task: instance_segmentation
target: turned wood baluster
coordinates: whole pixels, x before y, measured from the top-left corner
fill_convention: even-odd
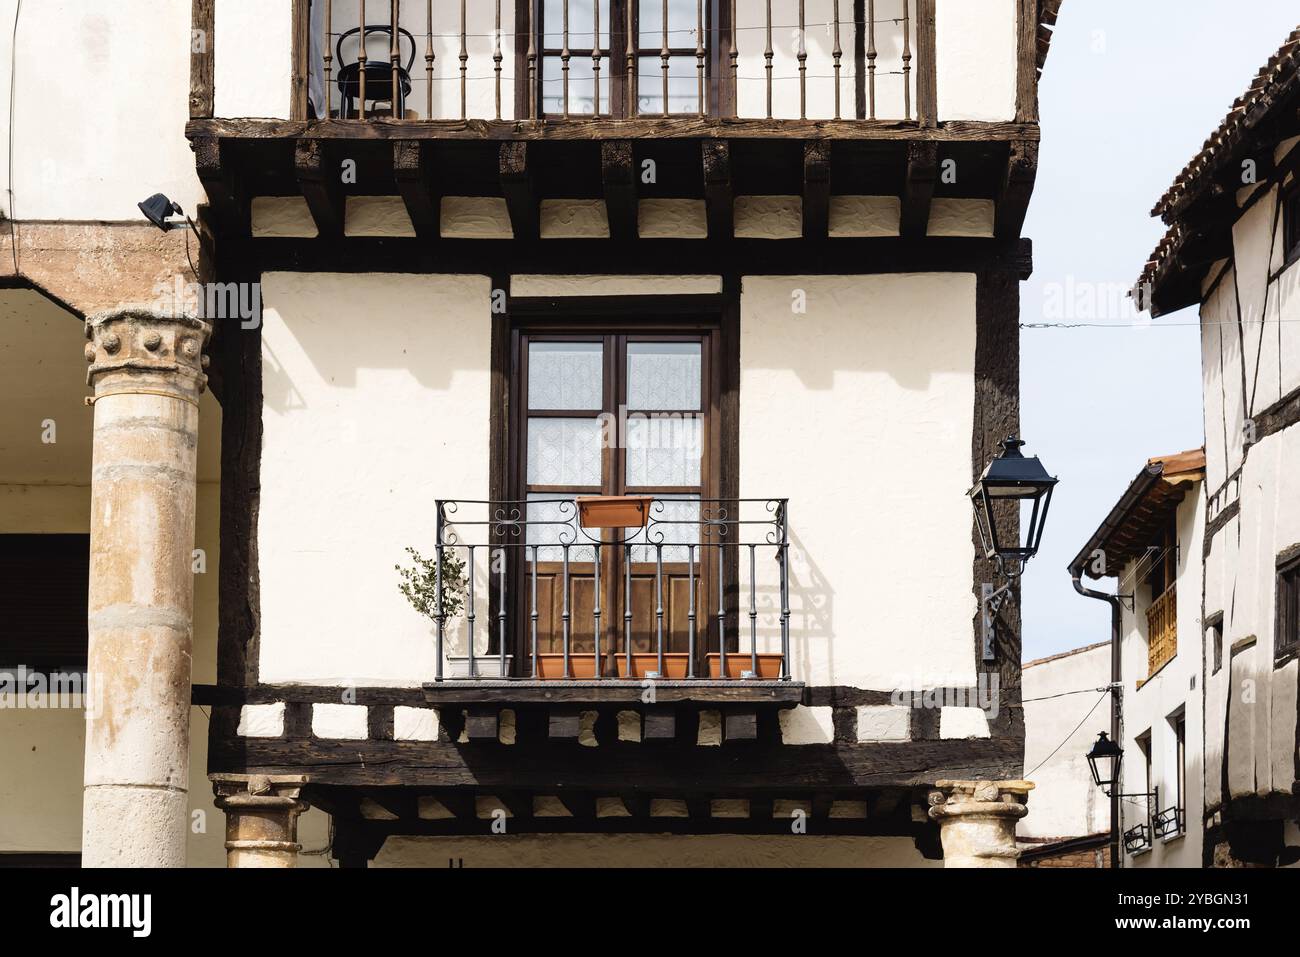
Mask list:
[[[912,53],[910,43],[910,25],[909,12],[910,0],[904,0],[902,18],[903,43],[902,62],[903,89],[904,99],[904,120],[911,120],[911,100],[910,77]]]
[[[593,47],[592,57],[593,63],[594,102],[593,115],[598,117],[601,111],[600,88],[601,53],[600,44],[600,0],[593,0],[594,22]]]
[[[562,85],[562,112],[564,117],[569,117],[569,67],[570,60],[569,39],[569,0],[563,0],[562,9],[562,27],[563,33],[561,55]]]
[[[732,116],[739,116],[738,103],[738,62],[737,7],[736,0],[731,0],[730,47],[729,54],[732,91]]]
[[[799,33],[797,53],[800,95],[800,119],[806,119],[806,69],[807,53],[805,39],[805,0],[799,0],[798,8],[799,24],[798,29]]]
[[[840,27],[839,0],[834,0],[833,6],[834,28],[834,36],[833,57],[834,63],[833,70],[835,86],[834,103],[834,116],[837,120],[841,118],[841,83],[842,53]]]
[[[636,0],[627,0],[626,6],[627,10],[626,39],[627,111],[629,115],[635,116],[638,111],[637,97],[638,83],[638,67],[635,54],[639,44],[639,38],[634,33]]]
[[[764,56],[765,60],[766,86],[766,117],[770,120],[773,116],[773,60],[774,52],[772,42],[772,23],[771,0],[766,1],[766,44]]]
[[[360,43],[358,59],[359,85],[358,89],[360,102],[359,117],[364,120],[366,116],[366,66],[367,62],[366,39],[367,38],[365,0],[360,0]]]
[[[537,0],[532,0],[529,5],[528,42],[527,56],[528,70],[528,100],[527,109],[529,118],[537,119],[539,115],[538,101],[539,97],[537,70],[537,25],[539,21],[537,15]]]
[[[660,55],[661,59],[663,110],[665,117],[669,114],[669,18],[668,0],[662,0],[662,43]]]
[[[461,0],[460,9],[460,49],[459,53],[460,71],[460,115],[463,120],[467,117],[467,66],[468,56],[466,38],[466,5],[465,0]]]
[[[399,105],[402,100],[400,92],[400,35],[398,31],[400,18],[400,0],[391,0],[390,6],[391,20],[391,38],[390,57],[392,92],[391,104],[391,114],[393,118],[405,118],[399,114]]]
[[[868,71],[869,119],[876,119],[876,62],[878,54],[875,43],[875,23],[874,0],[868,0],[868,47],[867,51]]]
[[[503,55],[501,39],[501,0],[496,0],[495,9],[494,51],[493,55],[495,82],[495,118],[499,120],[502,118],[502,92],[501,88]]]
[[[705,56],[703,0],[697,0],[697,45],[696,49],[697,67],[697,98],[700,114],[704,115],[706,111],[705,106]]]
[[[426,119],[432,119],[434,108],[433,86],[434,82],[434,68],[436,56],[433,39],[433,7],[432,0],[427,0],[426,23],[426,49],[425,53],[426,69],[426,98],[427,102]]]
[[[325,23],[323,43],[323,49],[325,100],[325,114],[324,118],[328,119],[331,115],[332,99],[332,48],[332,0],[326,0],[325,11]]]

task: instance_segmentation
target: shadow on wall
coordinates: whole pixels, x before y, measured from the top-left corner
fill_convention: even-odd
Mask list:
[[[304,409],[312,397],[332,388],[356,388],[371,377],[377,383],[396,372],[423,390],[449,391],[458,372],[486,372],[491,321],[490,281],[486,276],[292,273],[270,273],[263,275],[263,392],[266,407],[280,413]]]
[[[897,388],[925,393],[935,388],[934,377],[953,374],[972,382],[975,344],[975,277],[966,273],[841,276],[745,277],[742,284],[742,364],[746,378],[769,371],[791,370],[805,389],[822,391],[848,388],[852,384],[839,380],[839,373],[883,373]]]

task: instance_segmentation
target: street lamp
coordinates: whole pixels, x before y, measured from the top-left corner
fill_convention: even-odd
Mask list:
[[[1092,748],[1087,754],[1087,758],[1095,784],[1109,797],[1111,788],[1117,785],[1120,779],[1120,770],[1122,759],[1122,750],[1117,743],[1111,740],[1106,732],[1101,732]]]
[[[1106,732],[1101,732],[1090,750],[1086,755],[1094,781],[1106,796],[1116,799],[1145,799],[1148,803],[1147,822],[1137,824],[1122,835],[1125,852],[1133,854],[1151,845],[1153,832],[1164,835],[1165,823],[1159,821],[1152,811],[1152,806],[1159,807],[1159,787],[1147,792],[1118,793],[1121,786],[1120,775],[1123,753],[1118,743],[1110,739]],[[1115,844],[1115,834],[1118,823],[1113,812],[1111,824],[1112,848]],[[1174,818],[1173,824],[1177,827],[1179,822]],[[1118,859],[1111,865],[1118,866]]]
[[[1024,565],[1038,550],[1053,490],[1058,480],[1047,473],[1037,456],[1027,458],[1019,450],[1026,444],[1013,435],[1000,442],[1002,452],[989,463],[978,481],[969,492],[986,558],[997,560],[1008,577],[1016,577]],[[1024,533],[1023,545],[1014,525],[1007,526],[1019,513],[1009,508],[999,509],[994,507],[1003,503],[1032,503],[1032,508]]]
[[[1000,442],[1002,452],[991,461],[969,493],[985,558],[996,561],[998,571],[1008,581],[996,590],[992,583],[981,583],[981,614],[983,633],[983,662],[996,661],[996,615],[1010,591],[1012,582],[1022,574],[1025,565],[1038,551],[1053,490],[1058,480],[1047,473],[1037,456],[1027,458],[1020,451],[1025,443],[1013,435]],[[1020,506],[1026,502],[1032,506],[1022,536],[1019,528]]]

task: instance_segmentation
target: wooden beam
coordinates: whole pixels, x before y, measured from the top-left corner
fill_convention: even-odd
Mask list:
[[[906,175],[900,215],[900,235],[905,239],[921,239],[926,236],[932,199],[937,178],[938,156],[937,144],[924,142],[908,143]]]
[[[192,0],[189,113],[192,119],[211,118],[214,113],[214,56],[215,0]]]
[[[676,730],[675,711],[670,708],[649,708],[644,712],[643,727],[643,741],[671,741],[676,739]]]
[[[467,708],[464,731],[467,738],[471,741],[497,741],[499,736],[499,709],[492,706]]]
[[[210,210],[213,218],[225,235],[244,238],[250,236],[250,201],[234,163],[223,162],[223,155],[227,150],[218,139],[205,137],[193,140],[191,144],[196,160],[196,172],[208,196]]]
[[[295,173],[301,190],[321,238],[342,238],[344,234],[345,204],[340,166],[332,161],[332,150],[328,144],[318,140],[300,139],[295,144]]]
[[[757,712],[750,710],[728,709],[724,715],[724,742],[743,741],[756,741],[758,737],[758,731]]]
[[[435,181],[431,142],[400,140],[393,142],[393,172],[396,185],[418,237],[434,241],[440,236],[439,203],[440,199]]]
[[[923,128],[934,128],[938,122],[937,94],[936,0],[917,0],[916,12],[917,52],[916,75],[917,115],[919,125]]]
[[[505,142],[556,140],[580,141],[630,139],[747,139],[780,140],[837,139],[860,141],[984,142],[1042,138],[1038,124],[998,121],[948,120],[930,129],[901,120],[868,120],[720,119],[693,117],[567,120],[562,123],[523,124],[510,120],[438,120],[414,122],[386,117],[371,117],[367,119],[332,119],[309,122],[288,120],[237,118],[196,118],[186,124],[186,136],[214,136],[257,139],[310,137],[320,139],[378,140],[393,139],[478,140]]]
[[[538,239],[540,227],[540,211],[533,173],[528,160],[528,144],[524,142],[502,142],[499,152],[499,174],[501,190],[506,201],[515,240]]]
[[[578,741],[581,724],[581,712],[577,709],[568,709],[559,708],[550,710],[548,718],[548,736],[551,740]]]
[[[1021,141],[1010,144],[1008,158],[995,206],[995,238],[1003,240],[1019,238],[1035,184],[1039,153],[1038,143]]]
[[[1017,0],[1017,78],[1016,121],[1022,123],[1037,123],[1039,119],[1038,100],[1038,58],[1039,0]]]
[[[601,154],[601,174],[610,238],[617,240],[636,239],[638,234],[638,204],[636,179],[634,171],[632,140],[608,140],[600,142]]]
[[[708,235],[711,240],[730,239],[734,236],[734,210],[730,146],[729,141],[722,139],[701,141],[701,150]]]
[[[802,216],[803,218],[803,239],[822,240],[828,237],[830,185],[830,142],[823,140],[811,140],[804,143]]]

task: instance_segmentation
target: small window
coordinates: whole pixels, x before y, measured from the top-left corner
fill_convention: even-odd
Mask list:
[[[1180,714],[1175,720],[1174,725],[1176,748],[1176,787],[1175,804],[1179,813],[1178,817],[1179,831],[1182,831],[1183,816],[1186,809],[1186,720],[1184,714]]]
[[[1212,650],[1212,673],[1216,674],[1221,670],[1223,662],[1223,619],[1221,614],[1211,619],[1207,629],[1209,642]]]
[[[1279,566],[1277,573],[1276,590],[1277,594],[1275,638],[1276,656],[1280,658],[1300,651],[1300,555]]]
[[[1283,201],[1284,262],[1289,264],[1300,257],[1300,188],[1293,187],[1290,192]]]

